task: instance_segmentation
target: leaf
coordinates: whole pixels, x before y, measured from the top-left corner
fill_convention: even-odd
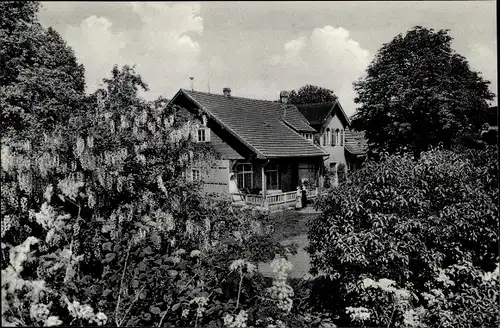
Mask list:
[[[147,267],[146,263],[142,261],[141,261],[138,266],[141,271],[145,271]]]
[[[217,288],[213,291],[218,294],[222,294],[223,292],[221,288]]]
[[[151,247],[149,246],[147,247],[142,251],[146,254],[149,255],[153,253],[153,251]]]
[[[131,284],[133,288],[138,288],[139,284],[139,281],[134,279]]]
[[[106,255],[105,260],[106,262],[110,262],[114,260],[116,258],[116,254],[114,253],[109,253],[107,254]]]
[[[173,305],[171,309],[175,312],[176,311],[180,308],[181,304],[179,303],[177,303]]]
[[[102,247],[104,251],[108,251],[111,252],[112,248],[112,244],[111,242],[107,242],[103,244]]]
[[[155,306],[151,306],[153,307],[150,307],[150,311],[151,313],[156,315],[160,313],[161,312],[159,308]]]
[[[103,297],[107,297],[112,291],[111,289],[107,289],[103,291],[102,295]]]

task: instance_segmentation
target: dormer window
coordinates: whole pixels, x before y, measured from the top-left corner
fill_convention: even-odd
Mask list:
[[[210,140],[210,131],[209,129],[204,127],[200,127],[197,132],[197,142],[209,142]]]
[[[201,119],[201,123],[199,129],[198,127],[197,136],[197,142],[209,142],[210,140],[210,130],[207,126],[207,120],[206,115],[202,115]]]
[[[311,142],[313,142],[313,134],[311,133],[301,133],[302,138],[303,137],[307,140]]]

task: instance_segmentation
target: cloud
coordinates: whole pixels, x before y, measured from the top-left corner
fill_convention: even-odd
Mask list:
[[[491,81],[490,89],[496,96],[492,103],[496,105],[498,102],[497,94],[498,92],[498,85],[496,76],[497,70],[497,59],[496,42],[497,41],[493,42],[494,47],[489,47],[483,44],[475,42],[470,45],[468,55],[467,53],[467,58],[471,67],[471,69],[476,70],[482,73],[483,78]]]
[[[165,94],[165,89],[179,88],[179,79],[184,80],[199,64],[198,60],[201,49],[195,38],[203,33],[203,20],[199,15],[201,5],[194,3],[133,3],[126,3],[129,16],[133,14],[138,16],[140,24],[127,28],[118,28],[109,17],[91,15],[76,25],[66,25],[61,34],[73,48],[78,59],[85,66],[88,91],[93,92],[105,76],[109,76],[113,65],[136,64],[136,69],[148,84],[150,89],[146,97],[154,98]]]
[[[95,89],[102,80],[104,72],[110,72],[111,68],[114,64],[124,64],[124,59],[121,52],[126,48],[127,40],[125,33],[117,33],[111,30],[112,24],[109,20],[104,17],[90,16],[82,21],[80,25],[76,26],[68,26],[63,34],[63,36],[68,43],[73,48],[80,63],[84,64],[86,71],[86,77],[87,85],[91,90]]]
[[[282,89],[295,89],[307,84],[313,84],[332,89],[337,95],[348,115],[353,115],[355,108],[353,101],[355,94],[351,84],[363,75],[371,59],[370,51],[362,48],[360,44],[351,38],[349,31],[341,27],[333,27],[328,25],[322,28],[316,28],[307,36],[302,36],[296,39],[289,41],[284,44],[282,53],[271,57],[270,64],[274,66],[274,70],[281,81]]]

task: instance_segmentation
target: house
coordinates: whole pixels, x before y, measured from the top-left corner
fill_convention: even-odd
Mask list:
[[[337,98],[335,101],[322,103],[302,104],[296,106],[299,110],[317,132],[314,136],[315,141],[329,156],[325,161],[325,171],[331,175],[334,184],[338,184],[338,168],[343,164],[345,170],[354,170],[360,167],[366,156],[366,142],[364,139],[364,134],[350,129],[351,123]]]
[[[234,97],[229,88],[223,88],[223,95],[180,89],[172,99],[168,106],[176,105],[179,109],[174,115],[187,115],[193,120],[198,120],[199,126],[195,135],[195,141],[202,143],[209,143],[219,158],[211,168],[192,167],[192,178],[201,181],[206,191],[230,197],[230,177],[234,174],[237,186],[245,203],[259,205],[270,209],[293,204],[296,199],[296,190],[302,181],[308,181],[310,198],[316,196],[324,160],[330,155],[313,142],[313,135],[317,133],[307,120],[295,106],[287,104],[288,92],[280,92],[280,102]]]

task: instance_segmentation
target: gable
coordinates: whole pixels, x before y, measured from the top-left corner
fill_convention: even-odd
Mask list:
[[[319,103],[296,105],[299,110],[308,121],[311,126],[315,126],[318,131],[318,127],[326,127],[327,121],[333,116],[337,116],[341,121],[343,126],[345,127],[350,125],[350,121],[343,109],[338,99],[334,102]]]

